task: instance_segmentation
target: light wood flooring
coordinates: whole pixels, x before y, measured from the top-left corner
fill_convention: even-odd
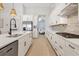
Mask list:
[[[33,41],[32,45],[29,50],[27,54],[27,56],[56,56],[56,54],[54,50],[49,43],[47,39],[47,37],[46,39],[44,35],[41,35],[37,38],[39,39],[33,39]]]

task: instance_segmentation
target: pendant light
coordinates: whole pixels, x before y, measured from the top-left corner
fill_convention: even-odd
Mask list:
[[[1,2],[0,4],[0,10],[1,12],[4,8],[3,4]]]
[[[13,2],[13,7],[10,12],[11,17],[12,16],[16,16],[16,11],[14,7],[14,3]]]

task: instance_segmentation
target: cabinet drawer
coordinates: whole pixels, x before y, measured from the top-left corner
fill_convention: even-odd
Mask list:
[[[73,54],[79,55],[79,46],[76,45],[68,41],[67,43],[66,41],[66,44],[67,50],[72,51],[75,53]]]
[[[58,56],[64,55],[63,54],[63,52],[57,44],[55,44],[55,49]]]
[[[0,49],[0,56],[7,56],[8,55],[9,56],[15,54],[13,55],[18,55],[18,42],[16,41]]]
[[[75,53],[76,52],[79,56],[79,46],[73,43],[69,42],[69,47],[71,47]]]

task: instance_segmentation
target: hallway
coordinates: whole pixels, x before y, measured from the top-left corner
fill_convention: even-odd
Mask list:
[[[33,41],[32,45],[29,50],[27,54],[27,56],[56,56],[56,53],[55,52],[50,45],[48,41],[45,37],[45,36],[40,35],[38,39],[33,39]]]

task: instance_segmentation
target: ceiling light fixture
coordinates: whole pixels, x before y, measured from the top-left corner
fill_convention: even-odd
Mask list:
[[[0,4],[0,10],[1,12],[4,8],[3,4],[1,2]]]
[[[16,11],[14,7],[14,3],[13,2],[13,7],[10,12],[11,17],[12,16],[16,16]]]

